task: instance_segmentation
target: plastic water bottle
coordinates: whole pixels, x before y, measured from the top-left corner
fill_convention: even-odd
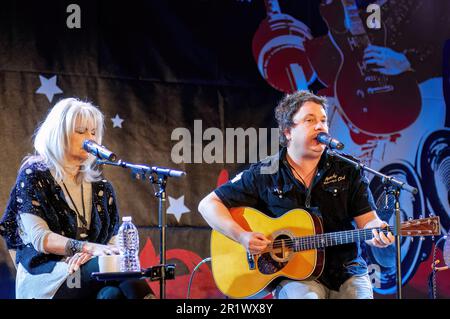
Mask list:
[[[140,271],[140,263],[138,254],[139,252],[139,237],[138,230],[132,222],[132,216],[124,216],[122,219],[122,223],[119,229],[118,234],[118,240],[120,252],[123,256],[120,269],[122,271]]]

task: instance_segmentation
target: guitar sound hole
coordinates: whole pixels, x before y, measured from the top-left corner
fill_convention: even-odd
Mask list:
[[[292,243],[291,238],[287,235],[283,234],[278,236],[273,240],[272,249],[271,253],[265,253],[260,256],[257,261],[257,266],[259,271],[263,274],[272,274],[277,272],[286,266],[292,254]]]
[[[280,261],[285,261],[288,259],[292,252],[292,241],[290,237],[284,234],[277,237],[276,238],[273,242],[272,247],[272,256],[275,260]]]

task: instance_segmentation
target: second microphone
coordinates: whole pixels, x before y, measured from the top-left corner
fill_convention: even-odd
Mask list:
[[[84,140],[83,145],[83,149],[97,157],[97,158],[112,161],[116,161],[117,157],[116,154],[109,150],[105,147],[96,143],[95,141],[91,140]]]

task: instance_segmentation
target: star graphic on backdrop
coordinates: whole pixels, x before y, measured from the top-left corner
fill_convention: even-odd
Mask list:
[[[39,75],[40,83],[41,81],[41,86],[37,89],[35,93],[40,94],[45,94],[49,101],[50,102],[52,102],[53,96],[56,94],[64,93],[63,92],[56,84],[57,79],[56,75],[48,79],[46,77]]]
[[[172,197],[168,196],[169,200],[169,206],[167,209],[167,213],[175,215],[176,218],[179,223],[182,214],[185,213],[190,212],[190,209],[185,206],[184,203],[184,195],[177,199]]]
[[[111,119],[113,123],[113,128],[117,127],[122,128],[122,123],[124,120],[120,118],[118,114],[116,114],[114,118],[111,118]]]

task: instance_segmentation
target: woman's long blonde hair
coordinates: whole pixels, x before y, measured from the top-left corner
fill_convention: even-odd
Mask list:
[[[101,145],[104,131],[104,117],[98,108],[89,102],[82,101],[76,98],[66,98],[58,102],[50,111],[45,119],[36,130],[34,137],[34,144],[35,154],[25,158],[21,168],[30,163],[41,161],[45,163],[49,169],[54,170],[56,180],[61,181],[66,173],[64,169],[66,158],[66,154],[69,150],[71,134],[75,132],[76,122],[79,126],[87,128],[89,124],[93,125],[96,129],[95,142]],[[94,156],[90,155],[83,165],[77,177],[78,182],[84,181],[89,182],[96,181],[101,179],[101,172],[94,167],[96,159]]]

